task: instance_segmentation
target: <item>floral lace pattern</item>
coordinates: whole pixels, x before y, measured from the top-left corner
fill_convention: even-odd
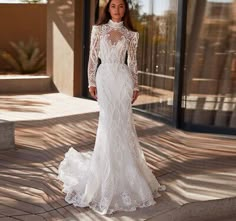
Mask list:
[[[165,191],[165,186],[159,184],[153,175],[149,179],[151,183],[143,183],[143,177],[137,177],[133,176],[129,177],[120,177],[119,185],[110,185],[110,187],[102,188],[97,192],[93,190],[96,188],[96,175],[94,178],[90,177],[91,173],[91,169],[89,169],[88,162],[90,162],[91,152],[85,153],[80,153],[71,147],[67,153],[66,152],[65,158],[60,165],[58,178],[64,182],[64,186],[63,190],[66,194],[65,200],[69,203],[79,207],[89,207],[101,214],[111,214],[117,211],[133,211],[137,208],[149,207],[157,202],[153,199],[160,197],[159,191]],[[122,188],[124,183],[133,183],[133,185]],[[143,168],[147,172],[146,176],[150,176],[150,170],[147,168]],[[100,184],[108,182],[108,183],[112,180],[103,180]],[[131,164],[132,173],[137,173],[134,169]],[[111,178],[119,175],[114,172]],[[85,189],[92,190],[90,193]],[[102,173],[98,168],[98,172]],[[91,189],[88,189],[90,185]],[[87,155],[87,157],[83,156]]]
[[[134,90],[138,90],[138,85],[137,62],[136,58],[138,41],[139,36],[138,32],[133,32],[128,30],[123,24],[123,22],[117,23],[113,22],[110,20],[107,24],[99,26],[93,26],[91,34],[90,48],[90,52],[88,68],[88,76],[89,86],[96,86],[96,74],[98,62],[98,58],[100,58],[102,63],[125,63],[126,53],[128,54],[128,65],[133,80],[134,86]]]
[[[63,190],[66,194],[65,200],[69,203],[81,207],[89,207],[102,214],[110,214],[116,211],[133,211],[140,207],[146,207],[156,203],[154,199],[160,196],[159,191],[165,190],[165,186],[161,186],[146,163],[142,149],[139,143],[134,124],[132,113],[132,102],[133,91],[137,86],[135,52],[138,39],[137,33],[129,31],[123,27],[123,23],[110,23],[102,26],[94,26],[91,43],[95,48],[91,49],[89,69],[90,84],[97,87],[97,98],[100,112],[95,144],[93,152],[81,153],[71,147],[65,155],[64,160],[60,163],[58,171],[58,177],[64,184]],[[95,76],[97,58],[98,54],[102,60],[101,64],[98,68]],[[129,67],[124,63],[127,48],[129,55]]]

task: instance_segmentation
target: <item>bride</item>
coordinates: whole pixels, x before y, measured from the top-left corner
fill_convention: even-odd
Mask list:
[[[99,116],[99,120],[95,145],[93,153],[87,154],[81,153],[72,148],[65,154],[65,159],[60,163],[58,171],[58,177],[64,184],[63,190],[66,194],[65,200],[75,206],[82,207],[89,207],[102,214],[110,214],[116,211],[133,211],[140,207],[146,207],[156,203],[154,199],[160,196],[159,191],[165,190],[165,186],[160,185],[148,167],[138,140],[132,116],[132,103],[138,98],[138,88],[137,65],[136,55],[139,33],[135,32],[130,21],[128,3],[124,0],[109,0],[104,10],[104,15],[99,24],[92,27],[89,62],[88,67],[89,91],[92,97],[97,99],[100,111]],[[128,56],[128,65],[125,64],[126,56],[126,52]],[[101,63],[97,69],[98,59],[101,58]]]

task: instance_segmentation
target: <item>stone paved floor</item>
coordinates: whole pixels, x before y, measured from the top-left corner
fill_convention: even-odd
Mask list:
[[[93,149],[97,127],[98,109],[97,103],[90,100],[74,98],[58,93],[54,94],[32,95],[0,95],[0,119],[15,121],[16,131],[15,129],[16,146],[15,150],[0,151],[0,221],[23,220],[37,221],[42,220],[66,220],[70,221],[79,220],[85,221],[89,220],[123,220],[182,221],[227,220],[222,218],[227,214],[229,219],[236,217],[236,204],[232,197],[236,197],[236,139],[232,136],[226,136],[192,133],[177,130],[162,123],[148,119],[136,114],[134,116],[139,139],[149,166],[160,182],[167,186],[167,190],[154,206],[129,213],[123,212],[117,213],[112,216],[101,216],[87,208],[76,208],[64,202],[64,195],[61,191],[63,184],[56,179],[58,164],[63,158],[66,151],[72,146],[79,151],[89,151]],[[203,216],[206,218],[198,218]]]

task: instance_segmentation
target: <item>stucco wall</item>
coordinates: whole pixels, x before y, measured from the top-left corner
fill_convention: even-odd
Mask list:
[[[53,81],[57,89],[61,92],[71,95],[73,95],[74,75],[74,12],[74,1],[60,1],[48,0],[47,13],[47,54],[48,52],[47,61],[47,71],[48,75],[52,76]]]
[[[47,14],[47,4],[0,4],[0,50],[6,50],[14,52],[9,44],[9,41],[15,41],[17,42],[21,40],[26,41],[31,37],[39,41],[40,47],[42,50],[46,52],[46,46]],[[0,71],[8,68],[4,61],[0,57]]]
[[[83,26],[83,1],[72,0],[70,1],[60,1],[48,0],[47,9],[47,74],[52,76],[53,82],[56,87],[60,92],[73,96],[81,96],[82,92],[83,61],[83,40],[82,36]]]

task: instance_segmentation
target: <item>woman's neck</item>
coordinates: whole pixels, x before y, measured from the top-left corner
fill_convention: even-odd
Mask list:
[[[123,20],[119,19],[112,18],[110,19],[114,22],[117,22],[118,23],[122,21]]]
[[[108,23],[108,25],[112,27],[113,28],[119,28],[123,27],[123,21],[118,22],[114,21],[111,19],[110,19]]]

